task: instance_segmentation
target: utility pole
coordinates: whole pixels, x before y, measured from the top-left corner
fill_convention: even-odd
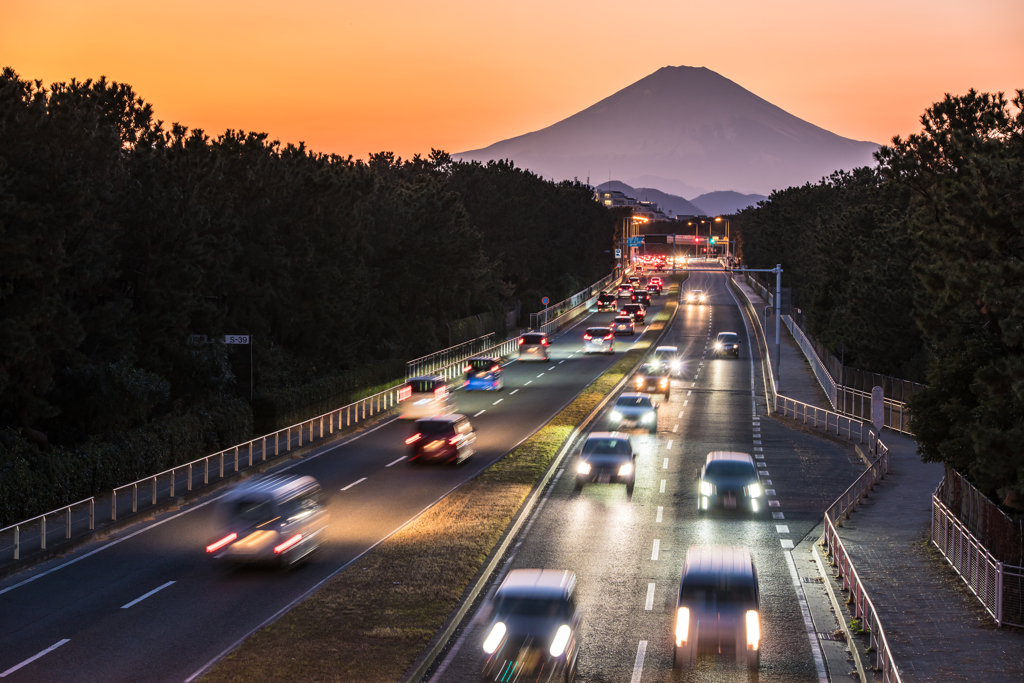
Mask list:
[[[775,271],[776,276],[775,305],[775,335],[776,357],[776,371],[775,375],[776,383],[776,394],[779,390],[781,351],[780,331],[781,323],[781,278],[782,268],[781,264],[777,264]]]

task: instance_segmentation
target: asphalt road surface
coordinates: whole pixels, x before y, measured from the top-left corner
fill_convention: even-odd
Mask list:
[[[557,474],[501,572],[516,568],[569,569],[577,574],[577,599],[585,614],[577,680],[589,682],[732,681],[814,682],[827,679],[813,626],[809,620],[790,550],[820,521],[824,510],[863,469],[850,455],[849,449],[766,418],[759,361],[750,357],[751,345],[741,313],[723,275],[694,273],[683,288],[710,290],[708,305],[683,305],[663,344],[677,345],[685,359],[683,377],[673,381],[671,398],[661,403],[657,435],[639,429],[630,433],[638,454],[636,488],[630,500],[623,485],[586,485],[581,493],[573,492],[575,458],[566,458],[563,474]],[[691,544],[728,544],[749,547],[759,573],[763,638],[760,671],[752,676],[731,658],[702,657],[691,671],[676,674],[672,668],[672,642],[677,591],[687,550]],[[771,506],[758,516],[722,511],[698,515],[695,472],[713,450],[743,451],[756,456]],[[478,681],[486,621],[474,615],[433,674],[433,681]],[[720,331],[736,331],[744,343],[740,359],[715,359],[709,346]],[[608,428],[601,418],[593,426],[594,432]]]
[[[551,362],[514,362],[506,365],[504,392],[458,392],[459,412],[470,416],[477,432],[476,455],[460,467],[411,467],[403,458],[411,426],[392,418],[271,470],[317,477],[329,499],[330,525],[323,550],[304,565],[287,573],[259,570],[227,571],[205,554],[213,533],[211,511],[220,491],[0,582],[0,677],[13,681],[187,681],[241,640],[463,482],[485,468],[548,421],[636,341],[647,327],[638,325],[636,337],[620,337],[615,356],[580,354],[584,328],[610,324],[612,312],[590,315],[553,340]],[[657,297],[649,313],[653,316],[663,307],[665,297]]]

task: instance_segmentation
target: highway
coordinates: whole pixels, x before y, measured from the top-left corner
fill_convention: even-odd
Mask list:
[[[585,326],[610,324],[613,313],[587,315],[553,340],[551,362],[512,362],[506,366],[504,392],[457,392],[458,411],[471,417],[478,436],[475,456],[460,467],[414,467],[403,461],[410,425],[392,418],[278,466],[273,471],[316,476],[329,499],[331,523],[324,548],[308,563],[287,573],[262,570],[228,571],[206,555],[205,544],[211,540],[213,503],[223,490],[120,531],[110,537],[0,581],[0,678],[12,681],[192,681],[205,667],[463,482],[474,476],[546,423],[642,336],[619,337],[616,356],[582,355],[581,339]],[[657,315],[665,300],[658,296],[648,314]]]
[[[671,398],[661,404],[657,435],[632,431],[633,447],[638,451],[636,488],[631,501],[622,485],[587,485],[580,494],[573,491],[573,458],[567,458],[513,547],[512,554],[490,587],[492,593],[504,572],[514,568],[569,569],[577,574],[577,599],[585,614],[577,680],[641,683],[684,680],[723,681],[748,680],[748,671],[734,662],[706,656],[687,674],[672,673],[672,641],[676,596],[687,549],[692,544],[729,544],[749,547],[759,573],[763,638],[759,681],[827,681],[814,630],[805,611],[791,549],[820,522],[824,510],[860,472],[861,467],[842,446],[766,418],[759,358],[751,355],[751,339],[724,274],[693,273],[683,288],[710,290],[708,305],[683,305],[663,344],[677,345],[685,359],[683,377],[673,381]],[[723,510],[698,516],[695,473],[712,450],[734,450],[755,454],[768,491],[769,509],[755,518]],[[467,617],[465,626],[433,673],[433,681],[478,681],[486,623],[479,613]],[[715,359],[708,346],[720,331],[736,331],[744,343],[740,359]],[[608,428],[601,417],[591,426],[595,432]],[[832,679],[847,678],[845,670]]]

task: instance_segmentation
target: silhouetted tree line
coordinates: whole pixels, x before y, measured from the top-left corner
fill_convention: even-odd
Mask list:
[[[264,134],[230,130],[215,138],[177,124],[166,127],[128,85],[103,80],[52,84],[23,80],[8,67],[0,76],[0,524],[230,445],[281,421],[297,419],[402,375],[405,360],[448,345],[446,322],[490,311],[501,321],[505,310],[521,299],[524,311],[535,310],[544,294],[556,300],[610,272],[615,215],[594,201],[590,188],[578,182],[551,183],[508,162],[461,163],[442,152],[406,160],[381,152],[365,162],[273,142]],[[255,400],[249,404],[249,348],[189,343],[190,335],[219,336],[246,333],[254,338]]]
[[[971,92],[961,97],[947,96],[922,115],[923,130],[905,139],[896,137],[876,154],[877,166],[833,175],[817,184],[775,192],[768,200],[734,218],[743,256],[751,267],[768,267],[781,262],[814,338],[834,348],[843,343],[847,364],[926,382],[929,387],[911,399],[912,425],[924,460],[949,462],[989,494],[1020,510],[1024,504],[1024,339],[1024,90],[1008,102],[1003,95]]]

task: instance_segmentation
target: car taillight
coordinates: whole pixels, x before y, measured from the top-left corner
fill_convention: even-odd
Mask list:
[[[449,445],[455,445],[460,441],[463,439],[463,435],[459,434],[452,437],[448,440]]]
[[[495,372],[499,370],[499,366],[497,365],[495,365],[490,368],[490,372]]]
[[[207,553],[213,553],[231,543],[237,539],[237,533],[232,533],[224,538],[206,547]]]
[[[401,388],[398,393],[398,398],[399,402],[406,400],[411,397],[412,393],[412,387],[407,385]]]
[[[679,647],[686,643],[688,639],[689,611],[687,607],[679,607],[677,614],[675,636],[676,646]]]
[[[274,553],[278,554],[282,553],[295,545],[300,542],[302,538],[302,534],[298,534],[288,539],[288,540],[274,548]]]
[[[545,339],[542,339],[542,345],[544,346],[548,346],[549,344],[549,342],[547,338],[543,338]]]
[[[443,385],[438,387],[434,391],[434,398],[439,399],[444,398],[447,394],[447,385]]]
[[[405,440],[405,444],[409,445],[413,443],[422,438],[422,433],[416,433],[410,437]]]
[[[471,365],[467,365],[464,369],[465,372],[469,372],[473,369]]]
[[[518,345],[521,346],[524,344],[524,340],[521,336],[518,340]]]
[[[614,338],[614,333],[611,333],[604,337],[605,340],[610,340]]]
[[[586,340],[591,340],[592,338],[592,336],[588,333],[583,336],[583,338]]]

